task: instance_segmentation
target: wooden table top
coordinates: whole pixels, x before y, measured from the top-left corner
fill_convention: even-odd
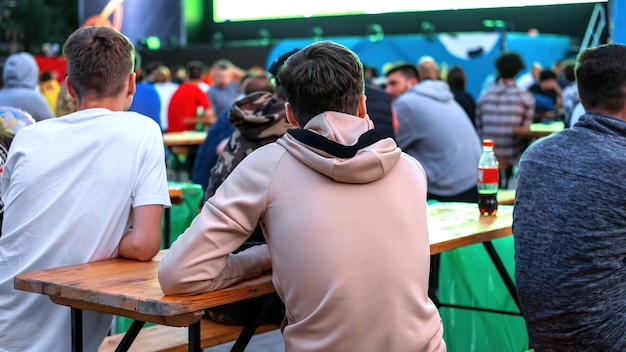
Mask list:
[[[429,205],[427,209],[428,217],[428,224],[430,240],[430,248],[431,254],[435,254],[454,249],[474,244],[480,243],[507,236],[512,235],[512,218],[513,206],[509,205],[499,205],[498,209],[497,216],[491,217],[480,216],[477,204],[471,203],[435,203]]]
[[[543,137],[547,136],[564,129],[564,123],[561,121],[556,121],[549,123],[534,123],[529,126],[519,126],[515,127],[514,132],[519,138],[526,139],[534,139]]]
[[[164,144],[169,147],[174,146],[184,146],[197,145],[202,144],[206,137],[207,133],[206,131],[185,131],[183,132],[172,132],[164,133],[163,136]]]
[[[21,274],[15,277],[15,287],[20,290],[46,294],[56,303],[73,307],[129,317],[138,320],[173,326],[188,326],[200,320],[204,313],[204,309],[263,295],[274,292],[270,273],[248,280],[218,291],[189,296],[166,296],[162,293],[157,279],[158,263],[165,251],[161,251],[156,258],[148,262],[142,262],[120,258],[111,259]]]
[[[165,251],[161,251],[152,261],[146,262],[117,258],[21,274],[16,276],[14,281],[16,289],[49,295],[53,302],[77,308],[124,316],[143,321],[172,326],[188,326],[201,319],[204,309],[263,295],[274,292],[270,273],[237,284],[217,291],[191,296],[166,296],[162,293],[157,279],[158,263]],[[500,205],[497,217],[480,217],[476,204],[458,203],[436,203],[428,206],[428,222],[432,255],[437,253],[505,236],[511,235],[512,206]]]

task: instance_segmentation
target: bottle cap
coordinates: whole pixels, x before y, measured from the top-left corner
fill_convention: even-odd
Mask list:
[[[492,147],[494,146],[494,143],[492,139],[484,139],[483,142],[483,146]]]

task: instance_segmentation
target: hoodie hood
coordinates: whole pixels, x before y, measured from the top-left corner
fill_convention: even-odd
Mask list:
[[[324,112],[311,119],[304,129],[296,129],[290,131],[276,142],[282,146],[295,158],[312,169],[338,182],[360,184],[373,182],[383,177],[391,171],[401,157],[401,151],[392,138],[380,138],[373,129],[373,124],[369,117],[361,118],[352,115],[336,112]]]
[[[453,100],[454,96],[446,82],[437,80],[424,80],[419,83],[409,90],[409,91],[417,94],[426,96],[439,101],[443,102],[447,102]]]
[[[287,120],[285,112],[285,101],[276,98],[273,94],[266,92],[256,92],[244,97],[234,103],[229,112],[229,121],[247,141],[258,141],[269,140],[272,142],[287,132],[287,130],[294,128]]]
[[[8,57],[4,64],[3,77],[5,87],[12,88],[24,88],[35,89],[38,85],[38,67],[33,55],[23,52],[21,53],[13,54]]]

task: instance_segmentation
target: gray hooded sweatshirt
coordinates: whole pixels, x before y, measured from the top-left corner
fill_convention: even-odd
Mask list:
[[[45,99],[38,89],[38,67],[34,58],[31,54],[23,52],[9,56],[5,62],[3,73],[4,87],[0,92],[0,106],[11,106],[25,111],[31,114],[33,118],[37,121],[55,117]]]
[[[446,82],[441,81],[425,80],[405,92],[393,103],[398,118],[398,128],[397,143],[402,150],[414,157],[421,163],[428,177],[428,193],[440,196],[454,196],[476,186],[478,174],[477,167],[482,150],[480,140],[466,113],[456,101]]]

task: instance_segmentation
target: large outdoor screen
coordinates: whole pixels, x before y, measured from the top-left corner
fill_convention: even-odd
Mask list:
[[[308,1],[286,0],[274,0],[269,2],[241,0],[213,0],[213,22],[232,22],[262,20],[330,16],[376,14],[427,11],[511,7],[605,2],[608,0],[599,1],[571,0],[507,0],[505,6],[501,0],[475,0],[471,1],[463,0],[412,1],[402,0],[367,1],[359,0],[318,0]]]

